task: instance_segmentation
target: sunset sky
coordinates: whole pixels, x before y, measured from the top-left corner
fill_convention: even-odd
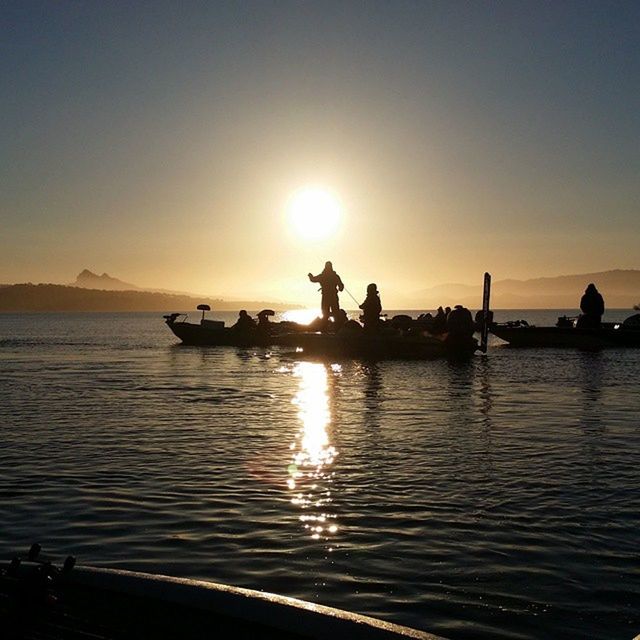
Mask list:
[[[498,278],[524,278],[640,266],[640,2],[422,2],[388,1],[105,2],[20,0],[1,4],[0,74],[2,79],[0,206],[0,282],[71,282],[84,267],[147,287],[304,302],[318,299],[306,276],[330,259],[350,290],[362,297],[367,283],[375,280],[388,299],[445,282],[480,283],[485,269]],[[292,198],[307,186],[315,189],[319,217],[325,213],[322,197],[340,212],[326,238],[311,238],[292,222]]]

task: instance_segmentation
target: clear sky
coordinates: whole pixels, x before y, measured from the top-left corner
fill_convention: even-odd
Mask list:
[[[501,280],[640,266],[640,2],[526,2],[386,1],[104,2],[2,1],[0,155],[0,282],[71,282],[83,267],[144,286],[306,302],[318,297],[305,275],[331,259],[349,289],[363,298],[365,284],[376,280],[387,299],[444,282],[479,283],[485,269]],[[308,184],[327,190],[340,204],[338,229],[323,240],[299,237],[286,212],[293,193]]]

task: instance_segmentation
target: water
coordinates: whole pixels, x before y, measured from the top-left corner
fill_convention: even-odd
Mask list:
[[[466,365],[440,362],[327,363],[300,361],[283,349],[182,348],[156,314],[0,315],[0,553],[4,558],[38,540],[54,555],[74,554],[83,563],[189,576],[281,593],[388,619],[454,638],[630,638],[640,631],[640,571],[638,563],[640,512],[640,399],[637,391],[640,351],[616,350],[600,352],[513,350],[495,345]],[[522,312],[499,313],[498,317],[552,323],[561,312]],[[611,312],[608,319],[621,320],[629,312]]]

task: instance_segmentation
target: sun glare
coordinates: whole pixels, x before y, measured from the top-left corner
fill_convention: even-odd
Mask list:
[[[298,236],[307,240],[319,240],[327,238],[337,230],[341,216],[341,206],[336,196],[326,189],[317,187],[306,187],[294,192],[288,204],[288,217],[290,225]]]

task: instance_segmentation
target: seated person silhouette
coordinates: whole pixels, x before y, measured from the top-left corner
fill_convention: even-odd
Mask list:
[[[475,324],[473,320],[471,312],[466,308],[461,305],[455,305],[454,309],[450,311],[447,317],[447,330],[449,338],[465,340],[472,338],[475,328]]]
[[[257,327],[262,331],[269,333],[274,325],[270,322],[269,318],[275,315],[274,311],[270,309],[264,309],[257,314],[258,322]]]
[[[603,297],[597,290],[594,284],[592,283],[587,286],[584,294],[581,299],[580,306],[582,313],[578,318],[576,325],[577,328],[601,328],[601,320],[605,307]]]
[[[255,329],[257,325],[255,321],[249,316],[246,310],[241,310],[237,321],[232,327],[232,329],[242,332],[247,332]]]
[[[444,310],[442,306],[439,306],[431,324],[431,332],[435,335],[441,334],[446,331],[447,317]]]

